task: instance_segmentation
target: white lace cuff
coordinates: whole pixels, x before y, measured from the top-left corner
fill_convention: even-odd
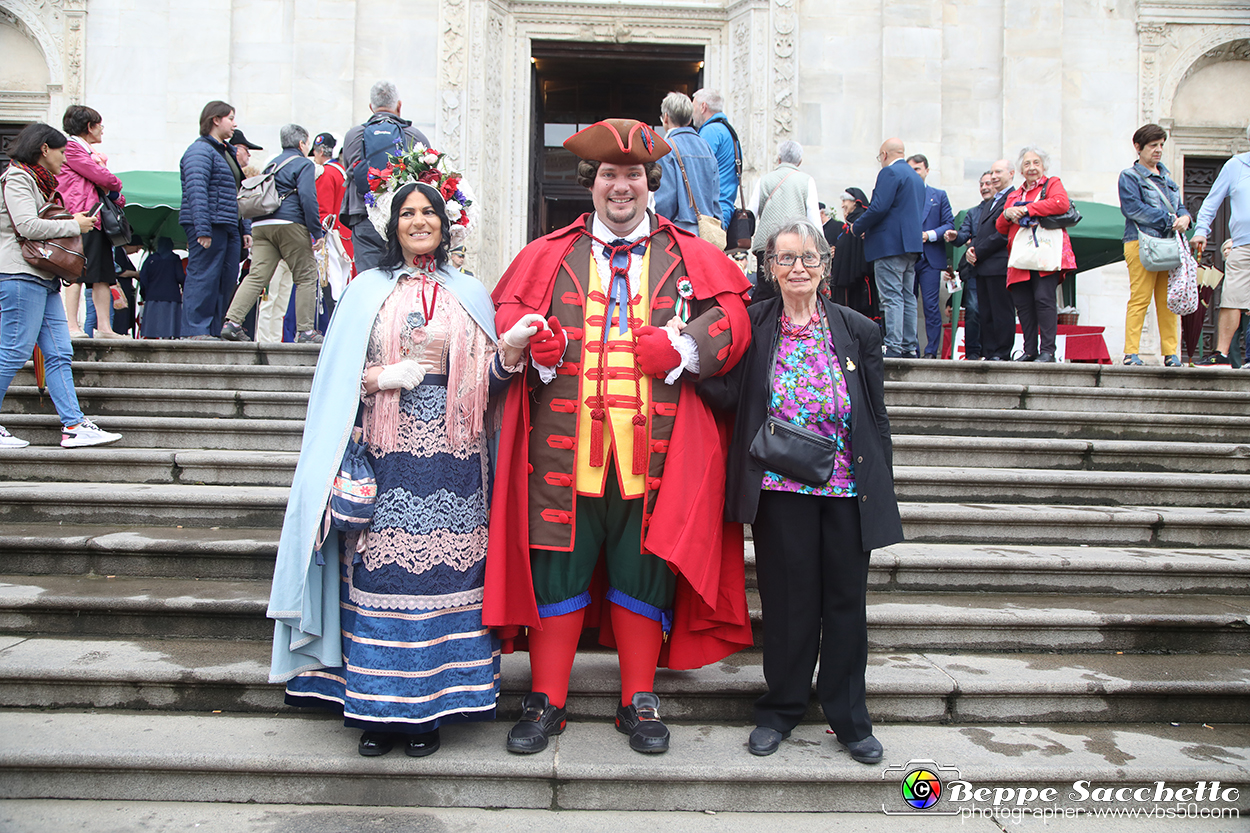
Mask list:
[[[549,384],[557,375],[555,367],[548,367],[540,364],[533,360],[531,355],[531,363],[536,369],[538,373],[540,381],[544,384]]]
[[[664,328],[673,346],[681,357],[681,362],[665,378],[665,383],[671,385],[679,378],[683,371],[688,370],[695,374],[699,373],[699,363],[698,346],[692,336],[685,334],[674,334],[672,330]]]

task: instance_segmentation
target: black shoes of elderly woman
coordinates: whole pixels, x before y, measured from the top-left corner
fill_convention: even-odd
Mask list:
[[[780,742],[790,736],[790,731],[782,732],[765,726],[757,726],[751,733],[748,740],[748,749],[751,754],[759,756],[771,755],[778,749]],[[881,762],[883,755],[883,747],[874,736],[870,735],[862,740],[842,744],[854,760],[866,764],[875,764]]]
[[[439,729],[419,734],[399,734],[387,732],[366,731],[362,734],[358,746],[359,755],[367,757],[376,757],[385,755],[393,749],[396,742],[405,743],[405,753],[411,757],[425,757],[438,751],[441,745]]]

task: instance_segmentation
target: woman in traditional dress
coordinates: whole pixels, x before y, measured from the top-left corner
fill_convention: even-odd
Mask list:
[[[430,754],[440,747],[439,726],[454,722],[493,719],[499,687],[499,643],[481,619],[489,502],[488,397],[523,359],[520,348],[496,344],[491,301],[483,285],[448,265],[448,249],[468,228],[471,201],[458,174],[445,169],[443,154],[419,146],[374,178],[369,217],[388,244],[381,266],[359,275],[343,294],[322,349],[311,392],[302,447],[284,523],[268,616],[277,619],[271,681],[287,683],[287,703],[341,709],[346,726],[364,729],[357,748],[364,757],[387,754],[398,740],[414,758]],[[376,479],[377,495],[371,526],[360,532],[324,535],[327,499],[355,425],[360,425]]]

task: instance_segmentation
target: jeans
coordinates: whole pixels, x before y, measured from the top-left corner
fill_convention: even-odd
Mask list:
[[[188,262],[183,292],[181,338],[201,335],[217,336],[221,329],[226,307],[223,297],[229,299],[233,294],[238,281],[241,246],[239,230],[236,225],[214,224],[211,228],[212,245],[206,250],[197,242],[193,229],[184,226],[188,239]]]
[[[78,402],[71,373],[72,347],[64,308],[58,286],[32,280],[0,276],[0,406],[15,375],[31,357],[34,346],[38,345],[44,356],[46,385],[61,422],[64,427],[79,425],[84,417]]]
[[[922,296],[926,338],[924,352],[925,356],[936,356],[940,352],[942,336],[942,323],[939,302],[940,296],[941,270],[935,268],[922,258],[918,260],[915,269],[915,285],[912,293]]]
[[[919,347],[915,328],[916,316],[916,299],[913,290],[918,253],[905,253],[881,258],[873,262],[885,328],[886,357],[898,357],[908,354],[915,356]]]
[[[89,337],[93,336],[97,323],[97,317],[94,302],[96,287],[100,287],[99,291],[107,294],[110,323],[110,328],[115,317],[112,305],[112,294],[109,286],[101,284],[84,285],[85,316],[84,331]]]

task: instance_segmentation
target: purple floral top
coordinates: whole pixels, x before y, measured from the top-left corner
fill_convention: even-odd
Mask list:
[[[822,496],[847,497],[856,495],[853,461],[850,444],[851,408],[845,379],[822,315],[817,326],[796,338],[783,333],[779,336],[777,357],[768,414],[836,440],[837,448],[833,475],[825,486],[812,487],[770,471],[764,473],[762,489]]]

